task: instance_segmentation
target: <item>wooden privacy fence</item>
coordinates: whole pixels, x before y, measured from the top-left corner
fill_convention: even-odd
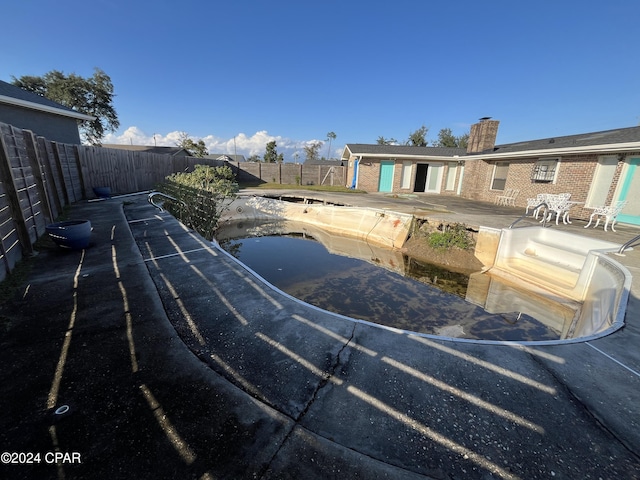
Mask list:
[[[0,122],[0,260],[5,268],[0,268],[0,280],[4,279],[22,256],[33,252],[33,244],[45,231],[46,225],[59,214],[61,208],[71,201],[75,201],[77,190],[73,184],[78,175],[77,168],[73,170],[68,164],[68,153],[64,147],[58,149],[56,145],[37,138],[31,133]],[[64,185],[65,177],[70,183]],[[48,161],[56,157],[57,161]]]
[[[284,163],[237,162],[239,163],[227,163],[233,167],[238,179],[239,183],[256,181],[295,185],[328,185],[345,186],[347,182],[347,170],[345,166],[315,165]]]
[[[0,122],[0,263],[0,282],[23,256],[32,254],[35,241],[46,232],[46,226],[57,219],[66,205],[86,199],[96,198],[93,187],[109,187],[113,194],[125,194],[152,190],[173,172],[192,171],[197,163],[214,166],[230,165],[240,182],[272,182],[296,185],[321,184],[346,185],[346,167],[319,165],[244,163],[229,163],[222,160],[182,157],[138,151],[66,144],[50,141],[31,132]]]

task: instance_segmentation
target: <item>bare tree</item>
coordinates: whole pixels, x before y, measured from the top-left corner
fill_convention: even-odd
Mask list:
[[[304,147],[305,157],[306,155],[305,163],[312,163],[318,161],[319,150],[322,146],[322,142],[314,141]]]

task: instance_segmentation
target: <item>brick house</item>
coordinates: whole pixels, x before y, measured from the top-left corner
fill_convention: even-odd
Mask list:
[[[528,199],[542,193],[571,193],[571,200],[581,203],[572,210],[572,217],[586,219],[591,213],[590,207],[606,205],[618,200],[627,200],[628,204],[618,218],[619,222],[640,225],[640,126],[606,131],[496,145],[499,121],[484,118],[472,126],[467,149],[384,145],[346,144],[341,158],[348,167],[349,186],[371,192],[453,195],[480,201],[492,202],[507,189],[519,190],[515,205],[524,209]]]

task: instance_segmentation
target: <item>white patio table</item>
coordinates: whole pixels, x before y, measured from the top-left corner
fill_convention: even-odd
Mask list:
[[[547,194],[546,197],[547,208],[543,215],[543,219],[540,223],[546,221],[550,221],[555,213],[556,217],[556,225],[558,225],[561,216],[564,224],[570,223],[568,220],[569,201],[571,194],[569,193],[563,193],[561,194]]]

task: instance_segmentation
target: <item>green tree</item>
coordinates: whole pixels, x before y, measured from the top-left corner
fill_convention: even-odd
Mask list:
[[[434,146],[443,147],[452,147],[465,148],[467,147],[469,134],[467,133],[460,136],[454,136],[450,128],[444,128],[439,131],[438,136],[438,140],[434,144]]]
[[[278,154],[276,148],[277,146],[276,141],[271,141],[266,144],[266,150],[263,159],[264,162],[269,163],[283,163],[283,154]]]
[[[246,160],[249,162],[258,163],[256,162],[261,162],[261,159],[259,155],[255,154],[253,154]]]
[[[460,148],[466,148],[468,147],[469,137],[469,132],[457,137],[457,141],[459,149]]]
[[[379,145],[389,145],[396,144],[398,143],[396,139],[395,138],[391,138],[387,139],[385,137],[381,136],[379,136],[376,142]]]
[[[438,139],[435,144],[435,146],[442,147],[457,147],[457,141],[450,128],[444,128],[439,131],[438,135]]]
[[[329,161],[331,157],[331,155],[330,150],[331,152],[331,144],[333,139],[334,141],[337,137],[337,135],[332,131],[327,133],[327,139],[329,143],[328,147],[327,158]]]
[[[43,76],[21,76],[20,78],[12,77],[14,85],[47,98],[84,114],[95,117],[94,120],[82,121],[79,128],[84,141],[90,144],[99,145],[107,132],[115,132],[120,125],[116,112],[113,106],[114,90],[110,77],[99,68],[95,68],[92,76],[87,79],[73,73],[67,75],[54,69]]]
[[[412,133],[410,135],[408,139],[405,144],[412,146],[417,146],[422,147],[427,146],[427,142],[426,137],[428,131],[427,127],[423,125],[418,129]]]
[[[319,150],[322,146],[322,142],[316,141],[310,143],[304,147],[305,157],[305,163],[310,163],[317,162],[319,158]]]
[[[209,153],[207,149],[203,140],[201,139],[196,142],[185,132],[179,132],[179,141],[175,143],[179,147],[184,149],[188,152],[190,156],[201,158],[205,157]]]

